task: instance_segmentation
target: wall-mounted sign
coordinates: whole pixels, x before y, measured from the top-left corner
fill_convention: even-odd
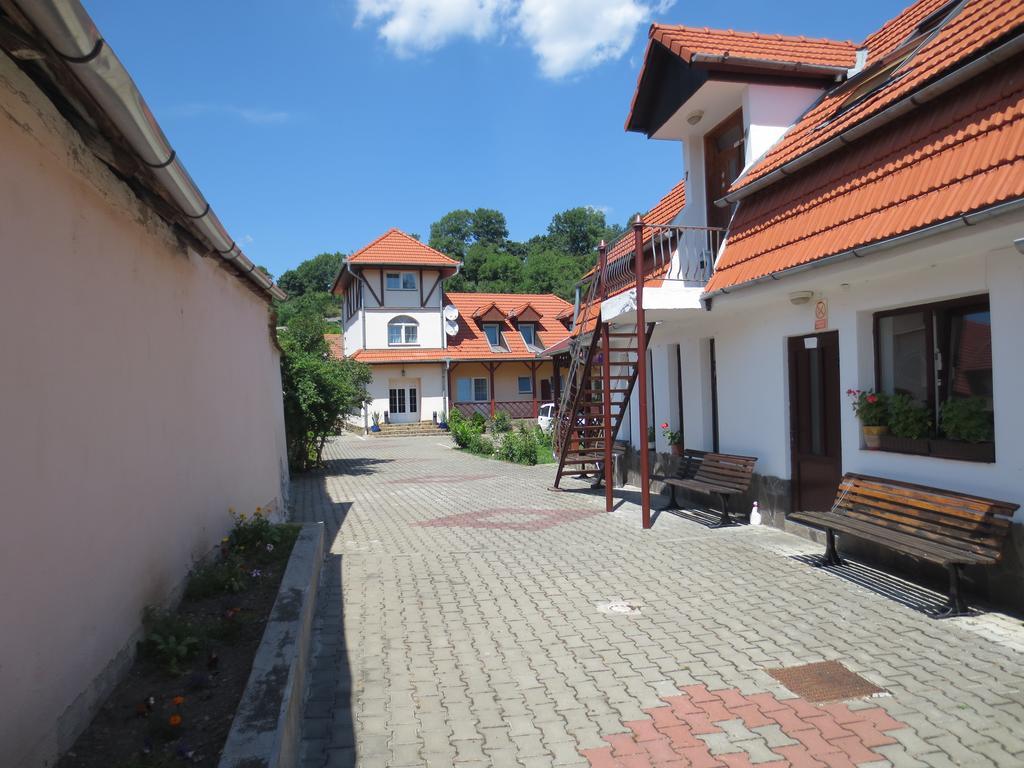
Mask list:
[[[815,306],[814,310],[815,314],[814,327],[815,330],[825,330],[828,326],[828,304],[826,299],[820,299],[815,302]]]

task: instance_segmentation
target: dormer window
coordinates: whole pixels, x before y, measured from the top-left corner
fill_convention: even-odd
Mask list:
[[[499,323],[484,323],[483,329],[491,347],[498,347],[500,343],[501,332]]]
[[[528,346],[536,346],[536,325],[533,323],[519,323],[519,330],[524,342]]]
[[[414,345],[418,343],[418,324],[413,318],[406,316],[399,316],[390,321],[388,325],[388,346],[395,346]]]
[[[411,272],[387,272],[385,278],[386,286],[387,290],[417,290],[417,277],[415,273]]]

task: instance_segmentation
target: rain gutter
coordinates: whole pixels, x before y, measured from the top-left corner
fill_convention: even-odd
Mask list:
[[[22,11],[40,31],[82,85],[121,133],[139,160],[147,166],[159,184],[221,259],[231,264],[249,280],[274,299],[285,300],[287,295],[247,258],[228,233],[174,151],[131,77],[112,49],[100,35],[94,23],[78,0],[17,0]]]
[[[1002,63],[1024,50],[1024,34],[1019,34],[994,49],[911,94],[864,121],[852,126],[833,138],[739,189],[715,201],[715,206],[724,207],[733,204],[771,185],[872,132],[890,123],[894,120],[948,92],[970,79]]]
[[[774,282],[786,277],[811,269],[845,261],[854,258],[860,258],[920,240],[925,238],[976,224],[1001,215],[1024,209],[1024,197],[1012,200],[906,233],[802,264],[726,288],[713,291],[702,296],[701,300],[709,310],[712,298],[721,295],[729,295],[738,290],[769,282]]]
[[[807,64],[802,62],[788,62],[747,57],[739,57],[723,54],[693,53],[690,60],[691,64],[725,64],[755,68],[761,70],[768,70],[788,72],[797,72],[802,74],[826,76],[838,79],[846,77],[849,67]]]

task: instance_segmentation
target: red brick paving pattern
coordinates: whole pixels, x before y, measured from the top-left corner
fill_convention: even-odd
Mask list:
[[[540,531],[566,523],[578,521],[599,514],[596,510],[539,509],[534,508],[499,508],[463,513],[414,523],[414,525],[428,527],[476,528],[485,529],[525,531]]]
[[[779,699],[767,692],[743,696],[738,689],[710,691],[703,685],[683,687],[681,695],[662,698],[667,705],[644,710],[651,718],[623,723],[631,732],[604,736],[610,746],[581,751],[594,768],[768,768],[790,766],[824,768],[844,768],[886,759],[872,748],[897,742],[885,732],[908,727],[877,706],[852,711],[844,702],[817,706],[801,698]]]

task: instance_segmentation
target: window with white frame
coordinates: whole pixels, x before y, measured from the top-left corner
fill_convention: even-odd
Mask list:
[[[488,381],[486,377],[465,377],[463,378],[458,378],[456,384],[456,392],[457,402],[476,402],[485,401],[489,400]]]
[[[519,323],[519,331],[525,343],[529,346],[537,346],[536,333],[536,325],[533,323]]]
[[[418,343],[418,324],[413,318],[406,316],[399,316],[390,321],[388,325],[388,346],[414,345]]]
[[[518,394],[533,394],[533,387],[532,378],[529,376],[518,376]]]
[[[388,272],[385,277],[387,290],[417,290],[417,274],[410,272]]]
[[[491,346],[496,347],[500,345],[500,341],[501,335],[499,323],[485,323],[483,327],[486,336]]]

